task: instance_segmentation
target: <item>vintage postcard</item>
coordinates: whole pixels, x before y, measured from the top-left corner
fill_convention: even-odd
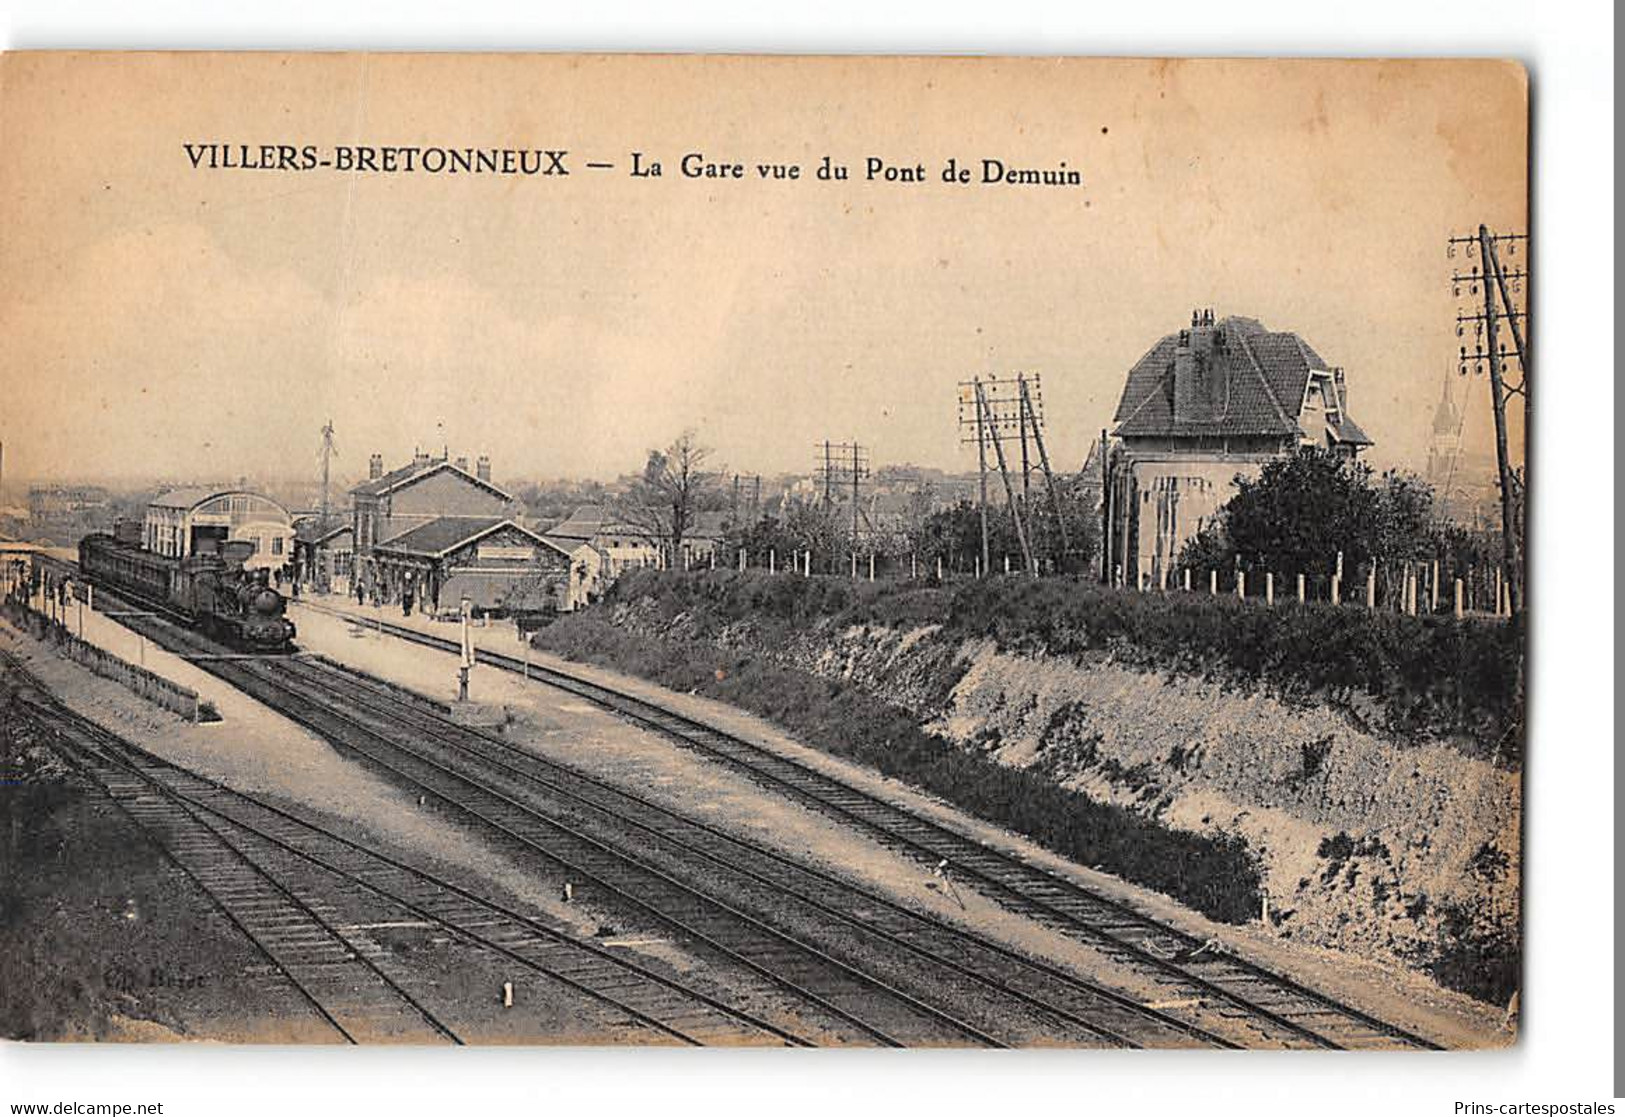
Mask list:
[[[0,56],[0,764],[0,1033],[9,1039],[273,1043],[1441,1050],[1514,1043],[1522,988],[1525,430],[1531,338],[1527,74],[1510,61],[78,53]]]

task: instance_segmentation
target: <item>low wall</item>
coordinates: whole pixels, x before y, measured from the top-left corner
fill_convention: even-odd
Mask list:
[[[98,676],[115,681],[140,697],[187,720],[195,722],[200,720],[199,694],[75,636],[64,626],[15,599],[6,599],[3,613],[17,627],[54,646],[59,654],[85,667]]]

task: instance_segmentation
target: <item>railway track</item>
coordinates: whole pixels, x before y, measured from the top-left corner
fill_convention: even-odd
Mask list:
[[[129,611],[119,621],[266,704],[340,748],[348,750],[417,792],[454,806],[500,840],[593,888],[600,897],[673,931],[718,963],[753,976],[782,998],[790,999],[819,1041],[890,1046],[1007,1046],[993,1034],[820,948],[816,943],[715,896],[712,890],[675,878],[660,865],[625,856],[607,841],[551,818],[489,784],[489,772],[455,770],[398,731],[382,733],[340,708],[325,694],[303,693],[288,677],[300,661],[290,656],[221,656],[209,640],[149,613]]]
[[[1234,1020],[1246,1020],[1274,1046],[1331,1049],[1437,1049],[1437,1044],[1152,918],[1103,893],[1037,867],[799,761],[644,699],[574,674],[484,649],[476,649],[477,660],[555,687],[743,773],[759,783],[868,832],[888,846],[946,870],[1013,911],[1082,941],[1125,965],[1155,976],[1168,991],[1165,1003],[1196,1002]],[[457,642],[379,620],[368,624],[399,638],[443,651],[458,652]],[[347,614],[307,602],[312,607],[351,620]]]
[[[330,702],[365,709],[380,732],[408,733],[479,760],[486,778],[497,773],[516,797],[528,796],[547,812],[659,860],[696,885],[742,894],[755,890],[769,909],[788,897],[797,902],[805,935],[843,940],[882,955],[902,954],[930,970],[930,983],[942,984],[944,976],[985,997],[1024,1004],[1043,1030],[1040,1039],[1139,1047],[1236,1046],[1231,1041],[1078,976],[922,914],[856,884],[661,807],[653,801],[517,747],[498,737],[446,721],[442,706],[330,661],[312,659],[278,666],[278,674],[292,673]]]
[[[268,804],[170,764],[41,696],[24,692],[13,697],[13,709],[44,734],[55,751],[107,793],[221,909],[340,1037],[349,1042],[463,1042],[443,1014],[429,1010],[422,989],[433,989],[442,975],[396,959],[366,932],[383,925],[432,927],[452,942],[456,962],[475,952],[593,1005],[601,1022],[646,1030],[652,1039],[694,1045],[810,1045],[808,1041],[599,946],[554,931],[502,906]]]

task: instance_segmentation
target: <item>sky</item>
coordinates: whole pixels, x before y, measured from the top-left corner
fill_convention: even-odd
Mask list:
[[[1446,238],[1477,227],[1525,228],[1527,85],[1523,70],[1507,62],[1222,62],[327,55],[23,55],[0,58],[0,430],[7,479],[316,477],[321,425],[334,422],[340,477],[361,475],[372,452],[397,465],[419,447],[492,457],[497,480],[608,477],[639,468],[646,451],[693,427],[722,468],[767,474],[812,468],[815,442],[859,440],[875,462],[975,468],[956,431],[955,383],[974,375],[1040,374],[1051,458],[1074,470],[1112,414],[1128,367],[1200,306],[1296,332],[1348,377],[1351,413],[1374,439],[1373,465],[1422,468],[1436,404],[1458,345]],[[569,177],[194,169],[185,144],[385,145],[567,149]],[[989,156],[1012,166],[1080,171],[1079,187],[942,183],[946,159],[977,171]],[[1492,443],[1483,376],[1467,381],[1466,449],[1484,454]],[[744,180],[685,178],[677,167],[684,153],[747,166]],[[868,157],[926,170],[919,184],[864,181]],[[799,181],[761,180],[759,162],[800,163]],[[823,155],[852,168],[845,183],[812,177]],[[663,164],[661,178],[631,178],[629,153]]]

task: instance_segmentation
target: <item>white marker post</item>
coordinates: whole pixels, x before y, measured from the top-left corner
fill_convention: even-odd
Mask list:
[[[1274,580],[1272,572],[1266,572],[1266,604],[1273,607],[1274,599]]]
[[[1300,604],[1306,603],[1306,582],[1305,575],[1300,572],[1296,577],[1296,587],[1297,599]]]
[[[875,565],[876,561],[874,554],[872,552],[868,561],[868,579],[872,584],[875,580],[876,574],[876,569]]]
[[[1376,606],[1376,566],[1374,562],[1368,574],[1366,596],[1366,607],[1371,610],[1374,610]]]
[[[776,574],[776,549],[770,547],[769,556],[769,570],[770,574]]]
[[[1245,590],[1246,580],[1245,571],[1238,570],[1236,581],[1236,595],[1238,599],[1244,600],[1246,595]]]
[[[474,663],[474,654],[470,624],[471,614],[471,600],[464,596],[460,601],[461,627],[461,651],[458,675],[458,701],[467,703],[469,695],[469,678],[471,669]]]
[[[1458,620],[1462,619],[1464,614],[1464,588],[1462,579],[1458,577],[1454,579],[1454,617]]]
[[[1217,574],[1216,569],[1210,569],[1210,596],[1217,596]]]

